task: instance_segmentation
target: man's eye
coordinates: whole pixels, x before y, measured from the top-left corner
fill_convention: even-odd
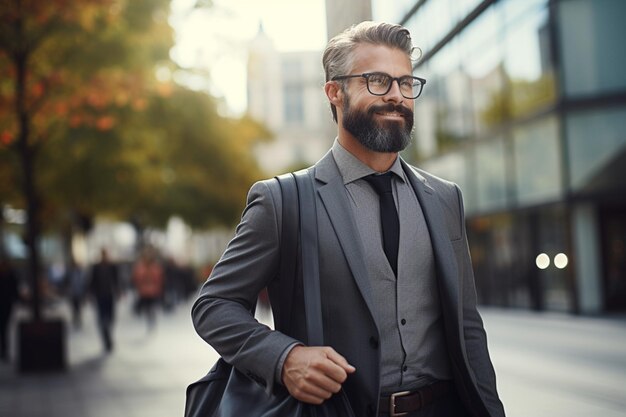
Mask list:
[[[373,83],[381,85],[385,85],[388,81],[388,79],[389,77],[382,75],[374,75],[369,77],[369,81]]]

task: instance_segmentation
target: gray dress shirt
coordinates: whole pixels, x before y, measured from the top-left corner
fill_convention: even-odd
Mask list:
[[[381,358],[380,374],[382,393],[421,387],[435,380],[451,379],[451,374],[445,340],[433,254],[428,229],[418,200],[404,173],[398,157],[390,169],[393,173],[392,188],[400,222],[400,236],[398,260],[398,277],[394,274],[383,251],[378,193],[362,178],[376,172],[344,149],[336,139],[331,151],[341,173],[366,256],[365,261],[377,310],[374,314],[380,334]]]

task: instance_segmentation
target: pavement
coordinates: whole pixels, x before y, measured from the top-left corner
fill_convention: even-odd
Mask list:
[[[181,305],[172,313],[158,315],[156,329],[149,331],[145,322],[133,314],[129,298],[120,303],[115,331],[115,350],[109,355],[104,353],[97,335],[94,314],[89,306],[84,312],[84,323],[81,330],[75,330],[68,326],[68,370],[62,373],[33,375],[19,374],[12,365],[0,364],[0,417],[174,417],[183,415],[186,386],[206,373],[218,355],[195,334],[190,321],[190,302]],[[494,309],[481,309],[489,337],[490,351],[498,377],[498,388],[509,417],[582,417],[594,416],[611,417],[626,416],[626,318],[587,318],[556,314]],[[69,317],[67,306],[57,306],[57,313]]]
[[[183,415],[186,386],[206,373],[218,357],[214,350],[197,336],[192,326],[190,316],[190,303],[183,304],[170,314],[159,314],[156,326],[151,332],[146,323],[132,312],[130,298],[119,302],[117,322],[114,330],[115,348],[111,354],[104,353],[97,331],[94,311],[89,305],[84,309],[83,326],[79,331],[68,326],[68,368],[66,372],[53,374],[29,375],[19,374],[12,365],[0,365],[0,417],[170,417]],[[60,312],[69,318],[69,310],[63,305]]]
[[[524,311],[484,309],[483,314],[492,360],[496,369],[498,390],[509,417],[626,417],[626,316],[584,317],[553,313],[539,313]]]

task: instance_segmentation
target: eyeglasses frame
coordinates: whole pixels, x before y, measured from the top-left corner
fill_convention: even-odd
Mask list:
[[[398,83],[399,89],[402,96],[407,99],[416,99],[422,94],[423,88],[426,83],[426,79],[419,77],[411,75],[407,75],[398,77],[393,77],[387,73],[381,72],[373,72],[369,73],[366,73],[350,75],[342,75],[333,77],[330,81],[339,81],[347,79],[358,78],[366,78],[366,86],[369,93],[375,96],[383,96],[389,93],[395,80]],[[374,93],[370,90],[369,81],[369,77],[374,75],[384,75],[389,77],[391,81],[387,90],[383,93]],[[399,83],[400,79],[406,78],[407,77],[420,81],[421,85],[419,93],[414,97],[408,97],[403,94]]]

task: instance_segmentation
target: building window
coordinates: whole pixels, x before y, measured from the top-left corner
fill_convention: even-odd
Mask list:
[[[501,208],[505,206],[507,202],[508,188],[505,155],[505,145],[503,140],[499,138],[476,146],[475,151],[476,160],[475,169],[476,189],[476,200],[477,208],[481,210],[488,210]]]
[[[570,185],[573,191],[597,191],[609,188],[619,188],[624,186],[624,179],[623,174],[626,161],[626,107],[612,109],[606,109],[590,112],[578,112],[568,114],[566,118],[566,129],[568,141],[570,176]]]
[[[288,124],[296,124],[303,123],[304,119],[303,104],[303,91],[301,86],[297,85],[284,85],[284,108],[285,122]]]
[[[561,159],[558,132],[558,123],[555,117],[549,117],[532,124],[521,126],[513,130],[513,153],[515,172],[516,195],[518,203],[527,204],[541,203],[559,198],[562,193],[562,184]]]
[[[626,89],[626,54],[622,40],[626,38],[626,26],[623,21],[626,11],[626,2],[618,0],[571,0],[573,1],[558,1],[558,21],[561,49],[561,60],[563,64],[565,94],[569,96],[581,96]]]
[[[521,15],[508,26],[505,38],[505,45],[504,68],[510,94],[509,100],[510,116],[515,118],[527,115],[554,103],[556,98],[556,92],[549,32],[548,8],[543,7],[539,9],[531,9],[528,13]]]
[[[302,62],[295,58],[288,58],[282,61],[283,102],[284,104],[283,115],[286,124],[300,124],[304,122],[304,92],[303,79]]]
[[[421,165],[425,170],[452,182],[456,183],[463,192],[465,209],[467,214],[476,208],[474,203],[475,199],[474,193],[469,192],[470,183],[468,173],[468,154],[458,151],[441,155],[441,156],[424,161]]]

